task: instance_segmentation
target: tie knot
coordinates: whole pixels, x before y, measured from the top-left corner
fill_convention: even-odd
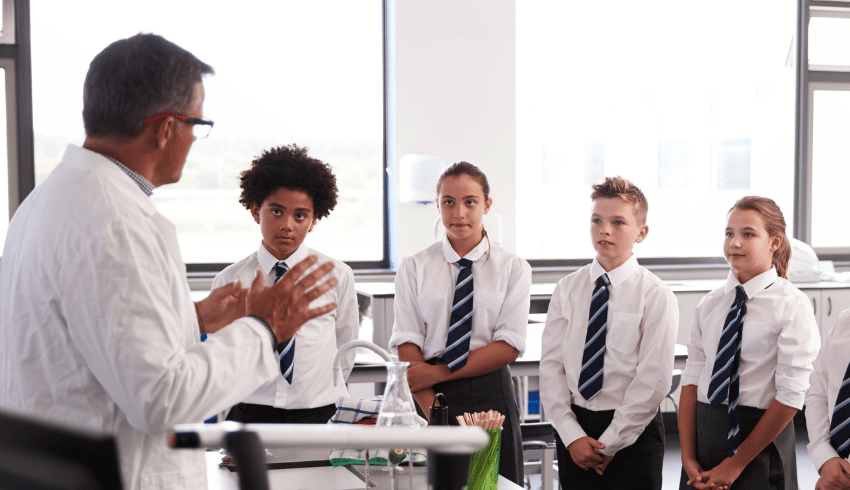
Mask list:
[[[457,263],[461,269],[471,269],[472,264],[471,260],[465,258],[461,258]]]
[[[610,284],[610,280],[608,279],[607,274],[602,274],[597,278],[596,283],[597,288],[601,288],[602,287],[607,286]]]
[[[742,285],[738,285],[737,287],[736,285],[736,296],[735,301],[738,303],[742,303],[746,301],[747,300],[747,296],[743,286]]]
[[[274,267],[276,275],[276,280],[283,276],[289,269],[289,267],[283,262],[277,262]]]

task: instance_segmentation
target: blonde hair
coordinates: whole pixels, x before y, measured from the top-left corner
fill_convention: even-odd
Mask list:
[[[592,187],[593,191],[591,195],[591,200],[595,200],[601,198],[611,198],[618,197],[629,203],[633,206],[636,217],[642,226],[646,223],[648,212],[648,202],[642,191],[630,181],[619,176],[607,177],[601,182],[596,183]]]
[[[787,279],[787,272],[791,254],[791,248],[789,240],[786,234],[786,224],[784,216],[779,207],[772,199],[756,196],[745,196],[738,200],[729,210],[730,214],[734,209],[745,210],[751,210],[757,212],[761,217],[766,230],[770,237],[778,236],[780,239],[780,245],[773,254],[772,264],[776,269],[777,274],[781,277]]]

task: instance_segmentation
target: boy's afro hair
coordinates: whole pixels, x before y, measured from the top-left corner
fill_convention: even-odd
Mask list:
[[[328,216],[337,204],[338,189],[335,176],[330,166],[317,159],[308,156],[306,147],[300,147],[293,144],[264,150],[261,155],[253,160],[251,168],[242,172],[240,178],[242,191],[240,202],[249,210],[253,204],[260,206],[269,196],[280,188],[303,191],[313,200],[314,218],[319,219]]]

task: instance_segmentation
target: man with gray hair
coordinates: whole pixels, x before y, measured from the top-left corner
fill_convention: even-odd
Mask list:
[[[335,309],[335,303],[310,308],[310,303],[337,283],[334,277],[316,285],[334,267],[329,263],[317,266],[315,257],[304,260],[273,286],[265,286],[262,272],[247,291],[237,284],[216,289],[204,300],[193,304],[173,224],[159,214],[149,198],[154,188],[179,181],[192,142],[208,133],[213,122],[203,117],[203,78],[214,70],[187,51],[157,35],[141,34],[113,43],[94,58],[85,81],[83,118],[87,135],[82,148],[70,144],[59,166],[25,199],[10,223],[0,269],[0,409],[20,412],[58,422],[102,430],[116,436],[125,488],[207,489],[204,452],[169,450],[165,433],[174,424],[201,421],[237,403],[279,375],[278,340],[291,337],[305,321]],[[201,344],[201,334],[216,333]]]

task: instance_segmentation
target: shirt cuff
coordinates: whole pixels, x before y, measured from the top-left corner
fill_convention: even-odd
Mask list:
[[[259,317],[255,315],[248,315],[247,317],[255,320],[267,329],[271,337],[271,343],[273,350],[277,353],[279,353],[277,338],[276,334],[272,328],[266,321]]]
[[[587,436],[586,433],[572,414],[559,423],[556,428],[558,433],[565,447],[568,447],[573,442],[580,438]]]
[[[524,338],[517,333],[503,330],[504,331],[497,331],[493,341],[503,341],[515,348],[518,352],[518,357],[522,357],[526,349],[526,342]]]
[[[704,366],[704,362],[692,362],[688,361],[682,376],[680,384],[681,386],[694,385],[699,385],[700,377]]]
[[[830,459],[840,456],[830,444],[826,443],[827,444],[817,444],[817,446],[809,448],[809,453],[817,471],[819,471],[823,464]]]
[[[785,405],[800,410],[805,405],[805,397],[809,387],[809,382],[795,378],[779,375],[775,375],[775,383],[777,391],[776,396],[776,400]]]
[[[414,332],[394,332],[391,337],[388,343],[388,348],[396,351],[399,346],[405,343],[412,343],[422,349],[426,338],[422,335]]]

